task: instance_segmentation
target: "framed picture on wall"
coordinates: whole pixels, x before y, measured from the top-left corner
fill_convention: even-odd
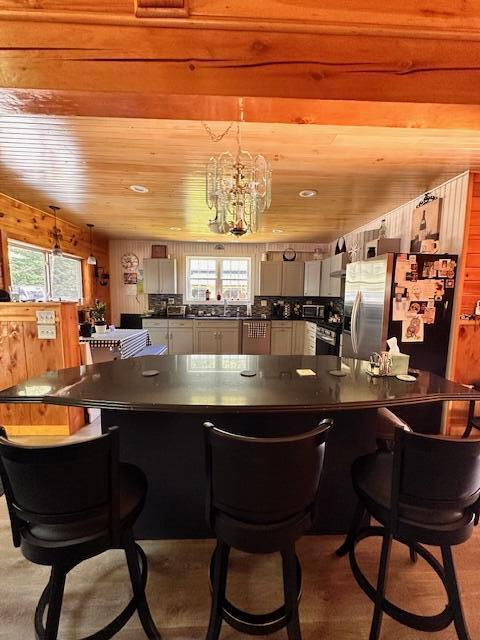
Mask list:
[[[439,243],[441,216],[441,207],[442,199],[438,198],[437,199],[414,209],[412,213],[411,239],[410,250],[411,253],[437,253],[439,249]]]

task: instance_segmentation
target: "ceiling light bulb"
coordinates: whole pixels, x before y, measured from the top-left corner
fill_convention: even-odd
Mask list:
[[[306,189],[299,192],[299,196],[303,198],[311,198],[316,196],[318,192],[316,190],[312,189]]]
[[[142,185],[138,185],[134,184],[129,186],[129,189],[136,193],[148,193],[149,191],[150,190],[146,187]]]

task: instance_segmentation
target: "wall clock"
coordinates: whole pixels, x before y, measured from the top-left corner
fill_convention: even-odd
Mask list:
[[[127,253],[122,256],[121,261],[121,266],[125,269],[133,270],[137,268],[139,264],[139,260],[137,256],[133,253]]]

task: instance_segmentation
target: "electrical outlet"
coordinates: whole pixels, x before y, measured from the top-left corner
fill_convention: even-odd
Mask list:
[[[55,324],[55,311],[53,310],[38,310],[40,311],[36,311],[36,316],[38,325],[39,324]]]
[[[56,339],[57,335],[56,332],[56,328],[55,324],[51,325],[39,324],[37,326],[37,334],[39,339],[49,339],[51,340]]]
[[[266,307],[267,305],[267,300],[262,299],[261,301],[261,305],[262,307]]]

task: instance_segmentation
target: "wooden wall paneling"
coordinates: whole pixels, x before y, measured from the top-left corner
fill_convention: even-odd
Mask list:
[[[0,389],[8,388],[26,379],[27,375],[26,354],[25,354],[23,337],[24,326],[22,322],[0,321]],[[31,417],[30,406],[26,404],[22,405],[12,404],[0,404],[0,424],[5,425],[14,423],[24,425],[31,423]]]
[[[8,239],[29,243],[45,249],[51,249],[52,245],[51,231],[54,225],[54,219],[51,214],[35,207],[0,193],[0,260],[5,281],[9,284],[8,253]],[[86,226],[77,224],[62,218],[57,218],[57,225],[62,235],[61,245],[64,252],[73,255],[82,259],[82,271],[85,305],[92,306],[96,297],[104,300],[109,306],[109,286],[105,287],[98,286],[94,277],[94,269],[85,263],[90,251],[89,231]],[[108,269],[108,240],[94,233],[93,250],[100,264]]]
[[[0,228],[0,288],[8,290],[10,283],[10,271],[8,259],[8,241],[6,232]]]

